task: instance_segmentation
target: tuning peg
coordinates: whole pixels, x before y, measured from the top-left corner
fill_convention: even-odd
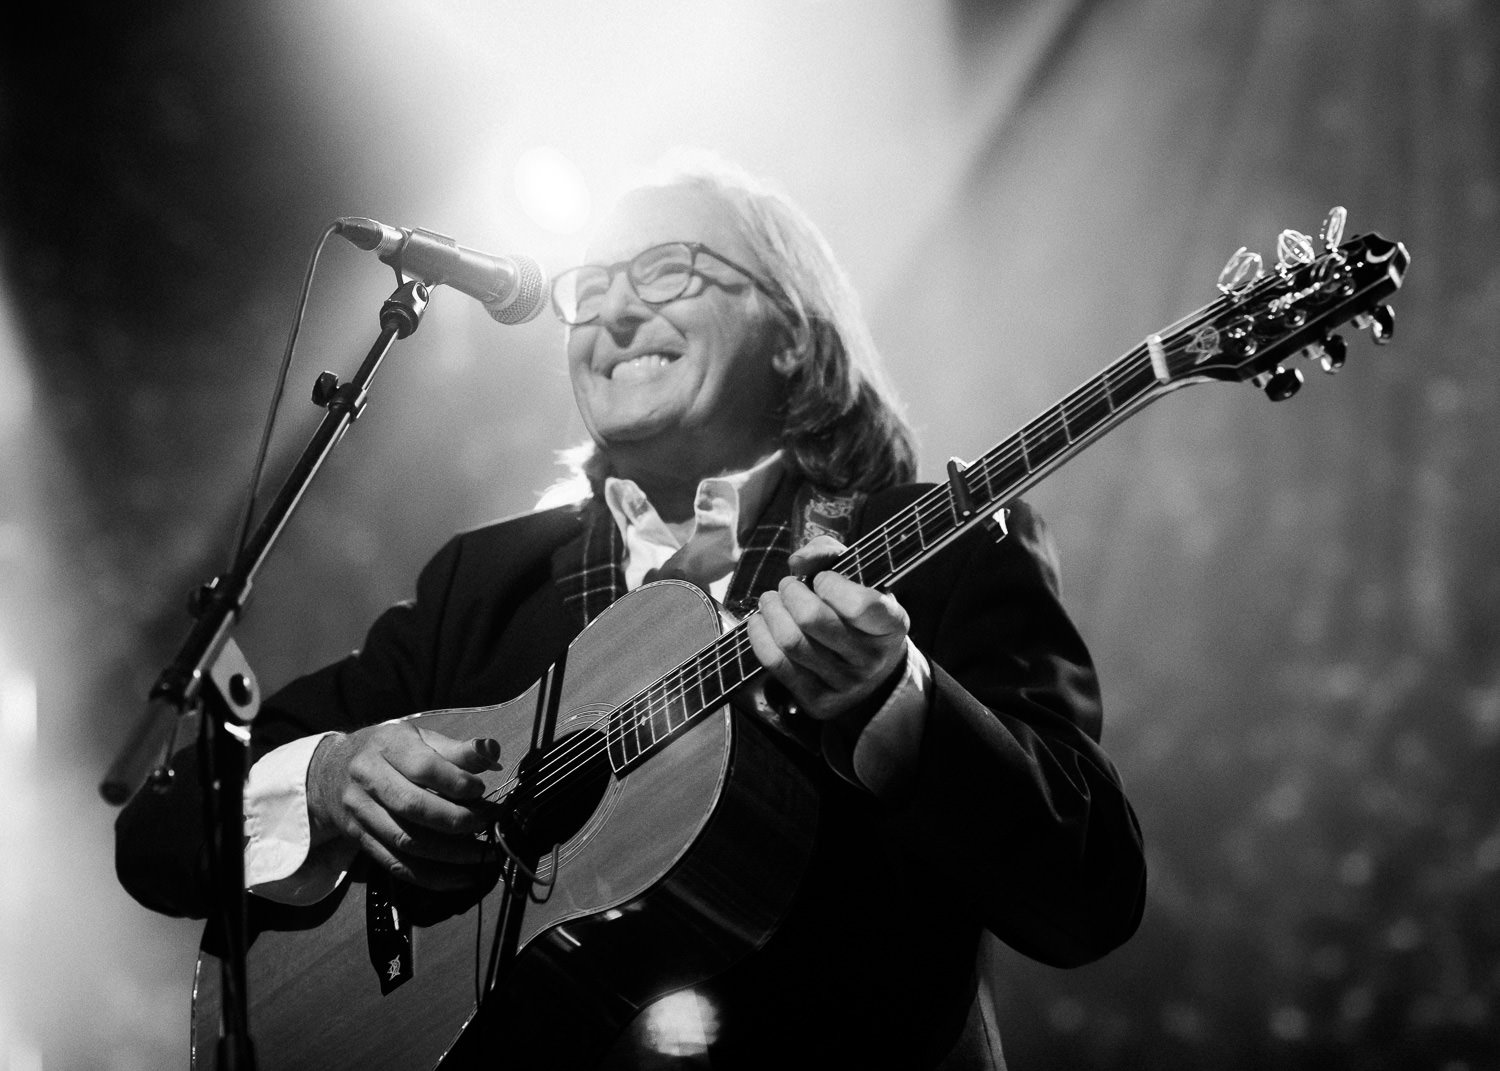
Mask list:
[[[1225,295],[1231,295],[1255,282],[1264,272],[1262,257],[1242,246],[1229,259],[1219,276],[1217,286]]]
[[[1303,378],[1299,370],[1278,366],[1274,373],[1269,373],[1257,378],[1255,382],[1262,387],[1269,398],[1273,401],[1284,401],[1295,395],[1302,385]]]
[[[1284,273],[1295,267],[1312,263],[1316,259],[1312,239],[1307,235],[1292,229],[1286,229],[1279,234],[1277,242],[1278,268]]]
[[[1340,370],[1345,362],[1347,354],[1347,344],[1341,335],[1331,334],[1321,344],[1319,358],[1322,370],[1326,373],[1333,374]]]
[[[1333,252],[1341,245],[1347,219],[1347,210],[1341,206],[1335,206],[1330,211],[1323,224],[1321,235],[1326,251]]]
[[[1394,310],[1388,305],[1383,304],[1376,306],[1368,312],[1358,314],[1352,321],[1355,326],[1362,329],[1366,328],[1370,329],[1374,342],[1381,345],[1389,343],[1394,333]]]

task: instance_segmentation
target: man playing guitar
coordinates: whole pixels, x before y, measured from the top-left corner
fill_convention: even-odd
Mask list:
[[[778,751],[816,784],[820,807],[808,830],[812,850],[794,899],[768,938],[689,990],[700,1018],[700,1054],[715,1068],[822,1067],[1003,1068],[990,994],[976,962],[985,930],[1027,955],[1061,967],[1090,962],[1127,940],[1141,920],[1146,872],[1139,830],[1115,769],[1100,747],[1101,703],[1089,654],[1059,602],[1055,558],[1039,518],[1022,502],[1011,502],[1005,538],[976,527],[888,589],[869,588],[837,568],[846,546],[916,497],[914,449],[847,281],[815,228],[782,194],[724,164],[696,162],[627,193],[593,239],[588,263],[553,280],[553,308],[566,326],[570,380],[593,445],[578,459],[576,499],[458,535],[423,570],[414,599],[382,614],[359,652],[272,695],[254,724],[254,764],[246,791],[246,880],[256,898],[315,908],[358,865],[379,869],[403,885],[455,894],[495,883],[493,774],[523,760],[488,734],[456,739],[408,715],[508,701],[561,662],[581,630],[619,597],[662,577],[691,581],[743,622],[766,688],[757,709]],[[194,775],[177,776],[169,792],[137,794],[118,824],[120,880],[146,906],[180,915],[207,912]],[[602,1067],[665,1066],[648,1007],[609,1042]],[[491,1065],[471,1047],[444,1066]]]

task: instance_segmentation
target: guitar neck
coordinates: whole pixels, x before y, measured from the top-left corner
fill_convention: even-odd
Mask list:
[[[1164,393],[1188,382],[1165,383],[1154,371],[1149,346],[1144,344],[1124,356],[966,467],[954,462],[947,483],[940,484],[865,535],[838,561],[836,568],[865,586],[887,588],[930,559],[970,528],[990,520],[1001,509],[1083,449]]]

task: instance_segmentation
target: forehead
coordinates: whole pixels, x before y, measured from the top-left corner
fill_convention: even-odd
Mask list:
[[[651,246],[671,241],[697,241],[742,263],[755,265],[759,259],[739,231],[732,211],[722,201],[703,191],[685,187],[664,187],[635,190],[624,196],[589,244],[588,258],[591,262],[608,263],[626,259]]]

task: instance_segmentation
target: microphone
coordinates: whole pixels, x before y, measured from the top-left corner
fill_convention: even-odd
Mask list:
[[[503,324],[522,324],[534,318],[546,302],[546,276],[536,261],[528,256],[502,257],[459,246],[453,238],[420,228],[402,229],[363,217],[343,217],[336,220],[334,230],[360,249],[375,252],[380,260],[430,286],[448,285],[480,301],[495,320]]]

